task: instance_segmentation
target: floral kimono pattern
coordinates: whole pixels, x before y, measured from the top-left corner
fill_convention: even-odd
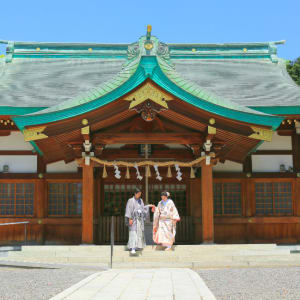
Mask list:
[[[164,244],[162,245],[172,246],[175,240],[176,230],[176,224],[175,220],[180,222],[180,218],[176,207],[174,203],[171,199],[168,199],[165,203],[162,199],[156,208],[154,213],[153,226],[153,239],[156,244]]]

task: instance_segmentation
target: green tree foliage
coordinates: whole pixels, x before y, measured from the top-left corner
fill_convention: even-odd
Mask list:
[[[300,85],[300,57],[294,61],[289,61],[287,65],[287,70],[289,74],[295,82],[299,85]]]

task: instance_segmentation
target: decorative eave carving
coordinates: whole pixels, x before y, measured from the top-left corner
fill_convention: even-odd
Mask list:
[[[170,96],[149,82],[147,82],[147,83],[125,97],[124,100],[129,101],[131,102],[129,108],[131,109],[149,99],[163,107],[167,109],[168,109],[168,106],[167,101],[168,101],[172,100]]]
[[[24,140],[29,142],[30,141],[40,140],[41,139],[48,138],[48,136],[42,132],[46,129],[46,126],[40,126],[38,127],[37,127],[26,129],[25,128],[23,132],[24,136]]]
[[[251,138],[253,138],[255,139],[267,141],[271,142],[272,141],[272,137],[273,131],[269,129],[260,128],[260,127],[251,126],[251,129],[255,132],[248,136]]]
[[[142,119],[146,121],[153,121],[155,118],[157,113],[159,113],[162,111],[166,110],[166,108],[156,103],[151,100],[148,100],[144,102],[138,105],[137,105],[133,108],[136,112],[141,114]]]

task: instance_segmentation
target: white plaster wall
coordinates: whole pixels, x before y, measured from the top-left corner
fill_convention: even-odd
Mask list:
[[[273,134],[272,141],[270,142],[266,142],[266,141],[261,145],[259,146],[257,150],[292,150],[292,140],[290,136],[279,136],[276,131]]]
[[[22,155],[24,156],[18,155],[8,155],[4,156],[0,156],[0,172],[4,171],[3,170],[3,165],[8,165],[9,167],[9,173],[36,173],[37,171],[37,156],[33,155]]]
[[[252,171],[255,172],[279,172],[280,170],[280,164],[285,164],[287,170],[289,166],[293,166],[292,155],[252,155]]]
[[[77,171],[77,163],[74,161],[67,164],[63,161],[57,161],[59,162],[52,163],[47,165],[46,170],[47,173],[76,173]]]
[[[220,162],[215,166],[213,167],[213,171],[216,172],[242,172],[243,168],[243,166],[242,164],[227,160],[226,159],[225,163],[220,163]]]
[[[29,142],[26,142],[25,143],[23,134],[20,132],[12,131],[10,135],[8,136],[4,136],[0,137],[0,150],[33,150],[33,148]]]

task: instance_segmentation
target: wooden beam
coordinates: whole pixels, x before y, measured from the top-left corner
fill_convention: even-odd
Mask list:
[[[10,130],[0,130],[0,136],[8,136],[12,133],[11,132]]]
[[[104,133],[98,133],[93,135],[93,144],[97,143],[106,144],[116,144],[120,143],[137,144],[166,144],[170,143],[189,144],[193,144],[202,143],[202,133],[112,133],[108,134]]]
[[[212,169],[212,165],[203,165],[201,168],[201,183],[202,205],[202,237],[203,243],[213,243],[214,239],[214,235],[213,202],[213,182]]]
[[[251,154],[254,155],[292,155],[292,150],[258,150]]]
[[[156,150],[154,146],[153,152],[149,157],[149,158],[154,159],[164,159],[164,158],[168,159],[189,160],[191,160],[195,158],[192,152],[192,151],[185,149],[158,149]],[[136,159],[141,158],[139,155],[138,150],[130,149],[104,149],[101,156],[102,159],[112,160],[119,159],[127,159],[125,158]]]
[[[94,244],[94,167],[91,165],[83,165],[83,169],[82,190],[82,228],[82,243],[87,244]]]
[[[37,153],[32,151],[33,150],[0,150],[0,155],[37,155]]]

